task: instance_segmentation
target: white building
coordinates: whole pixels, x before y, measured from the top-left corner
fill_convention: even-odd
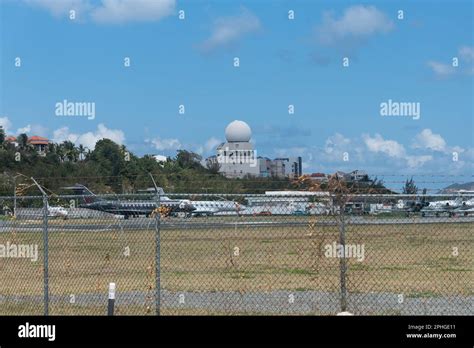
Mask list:
[[[236,120],[228,125],[225,130],[226,142],[219,145],[216,150],[216,155],[210,157],[205,161],[219,165],[219,172],[230,178],[241,178],[246,176],[261,177],[287,177],[294,178],[302,175],[302,161],[300,157],[270,159],[265,157],[258,157],[257,152],[250,141],[252,133],[248,124],[242,121]]]
[[[237,178],[241,178],[247,175],[254,176],[259,176],[259,168],[256,153],[250,140],[251,136],[251,130],[247,123],[237,120],[232,122],[226,127],[225,134],[227,142],[220,144],[217,148],[217,154],[207,160],[216,161],[220,165],[219,172],[223,173],[226,177]]]

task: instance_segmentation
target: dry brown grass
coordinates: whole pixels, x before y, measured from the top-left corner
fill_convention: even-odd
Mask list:
[[[307,226],[258,228],[247,226],[209,230],[197,229],[163,230],[161,236],[161,286],[170,291],[233,291],[314,290],[337,291],[339,287],[339,259],[324,257],[324,246],[338,240],[338,226],[313,226],[308,222]],[[471,224],[418,224],[414,225],[352,225],[347,227],[346,243],[365,244],[365,259],[362,263],[351,258],[348,262],[348,292],[380,292],[403,293],[407,296],[473,295],[473,254],[474,237]],[[141,291],[150,293],[147,303],[135,310],[140,313],[153,303],[153,294],[155,283],[154,265],[155,235],[153,230],[115,231],[50,232],[50,293],[55,294],[107,293],[108,282],[115,282],[119,291]],[[40,257],[37,263],[24,259],[0,259],[0,295],[42,295],[43,288],[42,251],[42,233],[13,232],[0,234],[0,243],[39,244]],[[81,309],[59,306],[56,315],[63,311],[81,315]],[[0,313],[8,313],[7,304],[0,304]],[[130,256],[124,256],[126,246],[130,248]],[[459,256],[452,255],[454,247],[458,248]],[[233,255],[236,247],[240,255]],[[86,314],[95,314],[84,308]]]

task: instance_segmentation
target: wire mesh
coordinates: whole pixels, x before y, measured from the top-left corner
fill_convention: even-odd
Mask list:
[[[0,315],[46,314],[57,315],[107,315],[107,285],[112,282],[117,286],[115,315],[243,315],[333,315],[341,311],[348,311],[357,315],[474,315],[473,271],[474,221],[471,196],[353,195],[337,205],[333,195],[243,195],[227,196],[178,194],[158,197],[151,195],[127,195],[81,196],[50,196],[45,210],[42,197],[0,197],[2,212],[0,218]],[[48,263],[44,262],[46,232]]]

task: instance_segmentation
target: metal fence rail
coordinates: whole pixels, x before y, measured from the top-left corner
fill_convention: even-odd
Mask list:
[[[474,246],[472,196],[355,195],[348,197],[340,205],[340,198],[333,195],[294,196],[238,195],[225,197],[180,194],[167,196],[135,195],[95,196],[108,211],[98,211],[82,205],[87,196],[16,197],[16,211],[12,197],[0,197],[0,315],[36,314],[55,315],[107,315],[107,284],[116,283],[115,315],[245,314],[294,314],[329,315],[344,311],[356,314],[407,315],[474,315],[473,264]],[[137,212],[124,218],[121,203]],[[153,207],[148,213],[141,211],[142,206]]]

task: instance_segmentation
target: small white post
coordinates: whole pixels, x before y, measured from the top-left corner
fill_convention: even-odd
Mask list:
[[[114,283],[109,283],[108,302],[108,314],[109,316],[113,316],[114,314],[114,306],[115,300],[116,284]]]

